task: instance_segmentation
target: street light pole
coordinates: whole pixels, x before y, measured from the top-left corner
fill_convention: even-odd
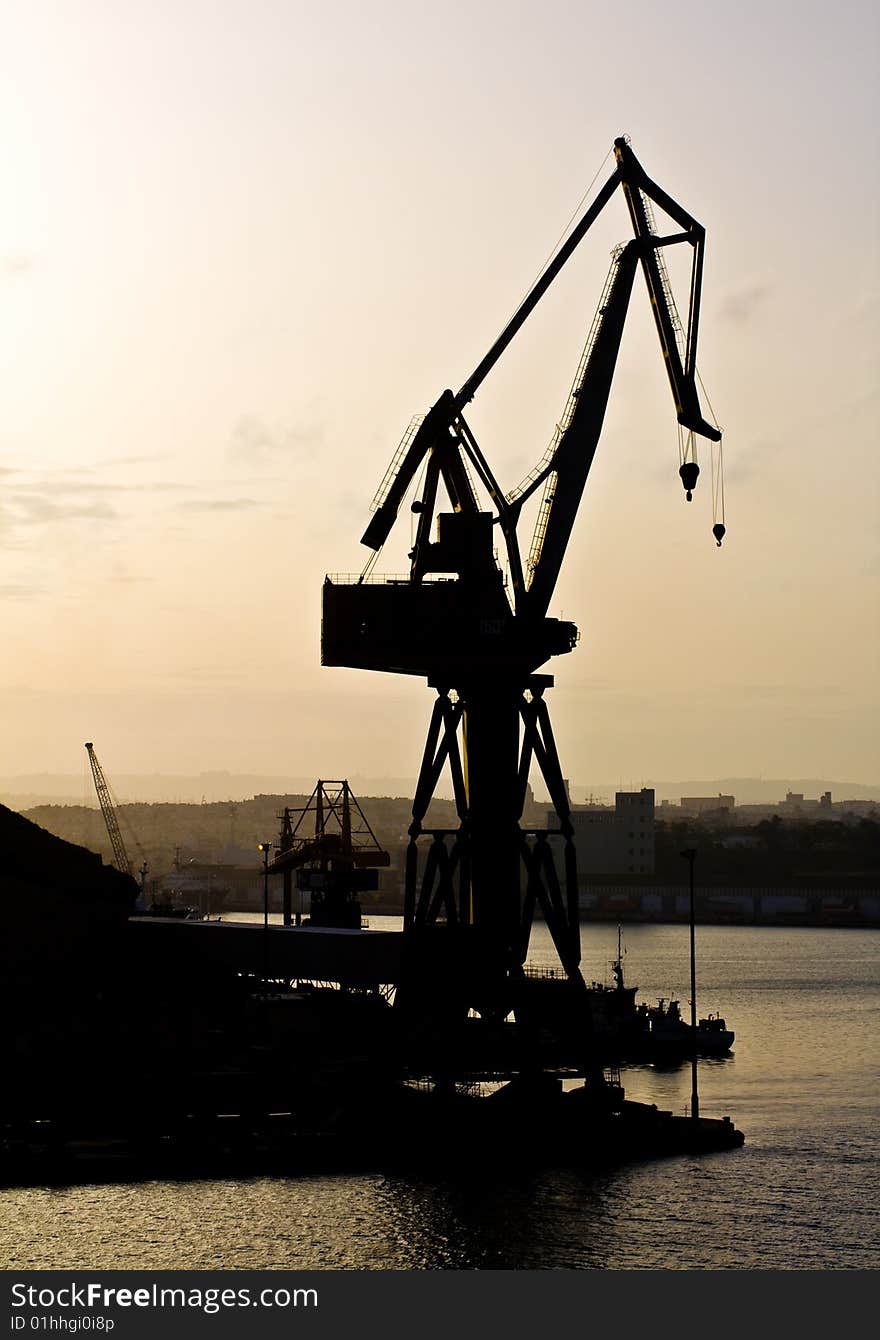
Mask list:
[[[269,957],[268,946],[269,912],[268,867],[270,851],[273,845],[269,842],[259,843],[259,849],[263,855],[264,930],[263,943],[263,986],[264,992],[268,991],[268,967]]]
[[[681,852],[681,856],[689,862],[689,925],[690,947],[690,994],[691,1016],[691,1059],[692,1081],[691,1112],[694,1122],[699,1118],[699,1104],[697,1078],[697,1021],[696,998],[695,935],[694,865],[697,853],[695,849],[690,848]]]

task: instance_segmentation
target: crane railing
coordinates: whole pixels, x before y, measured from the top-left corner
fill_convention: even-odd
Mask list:
[[[624,246],[619,244],[612,252],[612,260],[599,301],[569,394],[563,414],[557,424],[554,433],[542,458],[520,484],[506,495],[507,502],[512,503],[527,497],[548,474],[560,443],[572,420],[578,399],[582,391],[590,359],[601,325],[602,318]],[[536,541],[533,536],[532,548]],[[545,500],[548,491],[545,487]]]
[[[372,512],[377,512],[386,499],[406,454],[418,430],[424,420],[424,414],[419,414],[412,418],[395,452],[372,501],[370,508]]]
[[[557,472],[551,470],[546,479],[536,522],[532,537],[527,563],[527,572],[530,577],[539,564],[558,482]]]
[[[654,251],[656,263],[666,305],[675,335],[676,342],[683,364],[686,359],[686,333],[674,297],[662,247],[658,246]],[[653,203],[650,198],[644,191],[639,191],[642,201],[650,232],[656,236],[657,232]]]
[[[612,253],[612,260],[564,411],[544,458],[547,462],[543,475],[545,482],[526,565],[527,581],[534,572],[540,561],[558,483],[557,473],[551,466],[566,431],[570,427],[587,374],[591,357],[599,335],[624,247],[620,244]],[[539,467],[533,473],[535,483],[528,486],[533,488],[543,476]],[[520,486],[519,497],[526,496],[528,489]]]

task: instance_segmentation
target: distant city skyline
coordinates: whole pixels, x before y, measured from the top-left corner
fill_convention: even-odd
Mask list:
[[[89,738],[112,777],[209,771],[316,776],[417,775],[432,696],[422,681],[319,666],[321,586],[325,572],[361,570],[369,503],[409,419],[471,373],[543,263],[618,134],[627,133],[647,171],[707,227],[700,371],[725,435],[727,539],[713,542],[709,453],[691,505],[680,489],[676,424],[643,284],[638,276],[605,428],[551,613],[579,625],[579,647],[544,667],[557,681],[549,697],[564,774],[646,784],[654,777],[759,776],[841,778],[872,785],[880,757],[880,460],[876,449],[880,231],[878,10],[871,4],[629,4],[624,18],[595,3],[450,0],[441,11],[390,0],[316,7],[297,0],[130,3],[32,1],[7,15],[0,110],[9,134],[0,225],[0,611],[0,774],[78,774]],[[476,399],[468,417],[503,486],[512,487],[541,456],[564,405],[614,245],[630,234],[624,203],[614,200]],[[404,515],[377,568],[401,571],[411,535]]]
[[[654,790],[658,806],[668,800],[677,804],[682,797],[733,794],[736,805],[782,803],[789,791],[802,791],[806,800],[815,801],[830,789],[833,802],[880,800],[880,782],[873,785],[827,779],[792,778],[772,779],[729,778],[586,782],[569,780],[571,802],[580,805],[594,801],[613,805],[617,791],[638,791],[643,785]],[[216,804],[245,802],[258,795],[309,795],[318,779],[295,775],[278,776],[213,772],[195,776],[131,775],[108,776],[111,787],[119,803],[204,803]],[[97,805],[92,779],[71,774],[33,774],[0,777],[0,803],[9,804],[28,799],[30,804],[55,803]],[[347,778],[356,796],[410,798],[414,791],[416,777],[366,777],[355,775]],[[441,781],[436,794],[451,800],[452,787]],[[539,785],[534,793],[541,804],[550,802]]]

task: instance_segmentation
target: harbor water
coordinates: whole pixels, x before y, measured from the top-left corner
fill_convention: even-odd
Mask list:
[[[388,1175],[379,1170],[353,1175],[217,1181],[164,1181],[0,1190],[0,1260],[6,1269],[391,1269],[395,1270],[590,1269],[863,1269],[880,1267],[880,935],[877,931],[715,926],[697,928],[698,1012],[720,1012],[737,1035],[730,1057],[699,1062],[701,1114],[730,1116],[747,1137],[744,1147],[715,1155],[682,1156],[592,1172],[570,1169],[486,1171],[484,1175]],[[639,1002],[676,996],[689,1018],[687,927],[640,925],[623,927],[625,982],[639,986]],[[690,1065],[632,1067],[621,1072],[627,1096],[682,1113],[690,1098]],[[611,981],[610,965],[617,952],[617,926],[588,924],[582,928],[584,974],[590,980]],[[533,934],[530,962],[551,967],[555,961],[547,930],[539,924]],[[553,1131],[535,1128],[528,1138],[553,1148]],[[88,1083],[112,1083],[112,1076],[88,1075]],[[393,918],[374,918],[377,928],[397,924]]]

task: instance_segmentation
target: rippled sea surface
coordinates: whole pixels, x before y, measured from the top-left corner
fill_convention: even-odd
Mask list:
[[[746,1136],[745,1147],[727,1153],[632,1164],[600,1175],[566,1171],[489,1173],[460,1179],[371,1175],[0,1190],[0,1264],[6,1268],[271,1269],[392,1269],[407,1270],[651,1268],[867,1269],[880,1267],[880,935],[877,931],[708,927],[697,932],[699,1012],[720,1011],[737,1034],[731,1057],[700,1063],[701,1110],[707,1115],[730,1115]],[[677,926],[624,927],[626,977],[645,1002],[675,993],[685,1006],[688,996],[687,928]],[[622,1073],[627,1096],[682,1112],[690,1094],[690,1066],[631,1068]],[[583,926],[584,968],[586,977],[607,981],[617,939],[616,926]],[[541,926],[533,934],[532,962],[554,962],[549,938]],[[552,1131],[534,1130],[534,1140],[552,1142]]]

